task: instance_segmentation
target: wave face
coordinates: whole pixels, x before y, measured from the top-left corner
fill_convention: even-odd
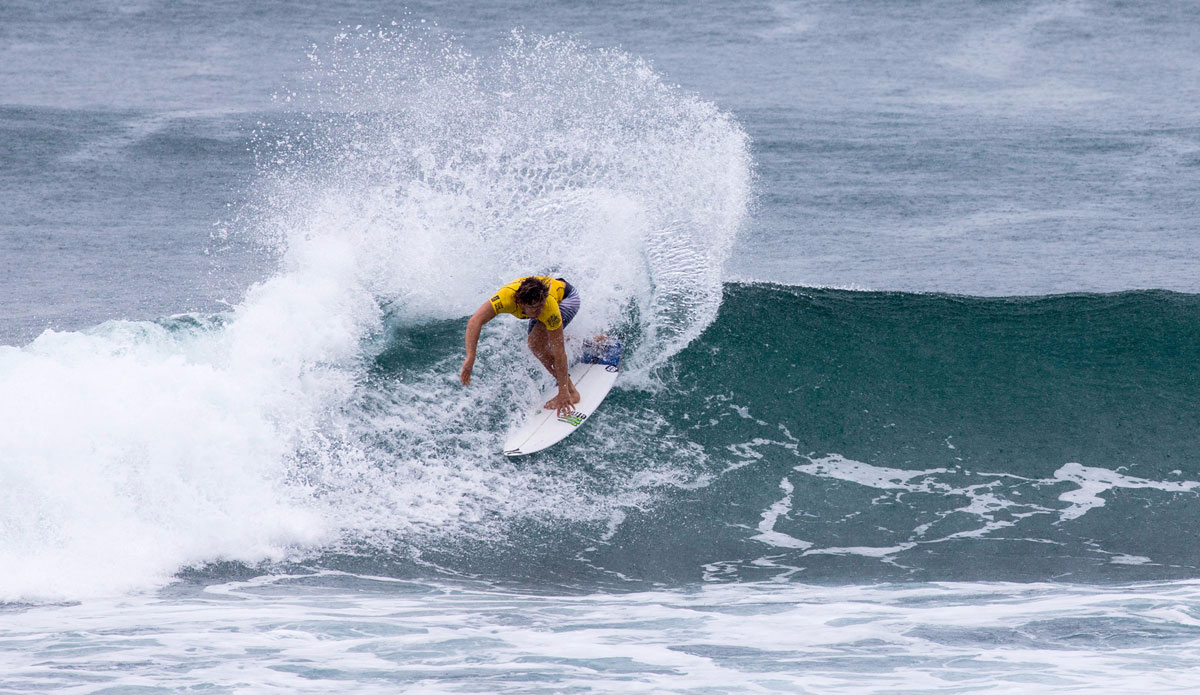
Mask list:
[[[816,290],[770,286],[729,286],[720,320],[676,363],[680,397],[657,401],[660,413],[721,462],[720,477],[706,488],[709,502],[693,507],[707,535],[732,541],[728,560],[709,552],[705,571],[718,576],[792,576],[836,581],[884,578],[1102,581],[1195,575],[1199,559],[1184,530],[1195,526],[1200,460],[1199,296],[1156,292],[1008,299]]]
[[[657,390],[618,389],[588,426],[559,448],[512,464],[492,454],[482,469],[508,482],[483,482],[470,494],[496,533],[486,539],[460,525],[452,538],[406,536],[412,560],[455,574],[588,587],[777,579],[825,582],[904,580],[1119,581],[1195,577],[1200,561],[1189,535],[1197,520],[1200,439],[1199,296],[1157,292],[1008,299],[860,292],[761,285],[727,285],[719,317],[698,340],[667,363]],[[428,383],[432,355],[454,352],[462,324],[457,321],[415,327],[380,353],[373,368],[382,384]],[[436,437],[397,426],[373,426],[382,447],[410,451],[414,443],[432,452],[448,431],[464,437],[459,410]],[[337,568],[399,573],[425,571],[376,546],[330,562]],[[474,414],[493,424],[475,441],[498,451],[511,407],[501,400]],[[388,386],[402,401],[426,390]],[[457,485],[442,494],[460,503],[467,489]],[[525,493],[509,486],[514,479],[538,483]],[[456,361],[431,368],[449,377]]]

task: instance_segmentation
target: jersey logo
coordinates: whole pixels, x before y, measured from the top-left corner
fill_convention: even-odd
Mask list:
[[[560,315],[552,315],[547,319],[546,323],[548,328],[552,330],[557,329],[561,324],[562,320]]]
[[[493,308],[496,313],[501,313],[502,305],[501,297],[497,294],[491,298],[490,302]]]

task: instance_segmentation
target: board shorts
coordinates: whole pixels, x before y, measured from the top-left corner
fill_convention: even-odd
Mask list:
[[[565,287],[564,297],[558,301],[558,306],[562,319],[562,325],[559,330],[565,329],[573,319],[580,307],[580,295],[574,286],[562,278],[555,278],[564,283]],[[526,319],[529,323],[527,333],[531,333],[539,321],[535,318]]]

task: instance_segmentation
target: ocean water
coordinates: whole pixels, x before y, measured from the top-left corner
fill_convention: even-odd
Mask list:
[[[1097,2],[412,3],[6,2],[0,12],[0,693],[574,693],[1193,693],[1200,684],[1200,366],[1200,126],[1200,5]],[[584,299],[567,344],[603,330],[626,340],[627,369],[602,410],[564,444],[514,461],[499,454],[506,430],[548,378],[524,348],[523,325],[501,319],[486,326],[472,387],[457,384],[466,317],[499,285],[531,270],[569,277]]]

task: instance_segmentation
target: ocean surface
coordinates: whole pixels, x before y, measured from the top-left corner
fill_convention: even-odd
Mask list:
[[[1192,2],[416,2],[10,2],[0,3],[0,695],[192,693],[1196,693],[1200,675],[1200,5]],[[549,378],[525,349],[523,325],[503,318],[486,325],[471,388],[458,385],[466,317],[500,285],[532,271],[567,277],[583,296],[567,349],[603,330],[626,341],[624,374],[602,409],[572,438],[538,455],[509,460],[500,453],[505,434]]]

